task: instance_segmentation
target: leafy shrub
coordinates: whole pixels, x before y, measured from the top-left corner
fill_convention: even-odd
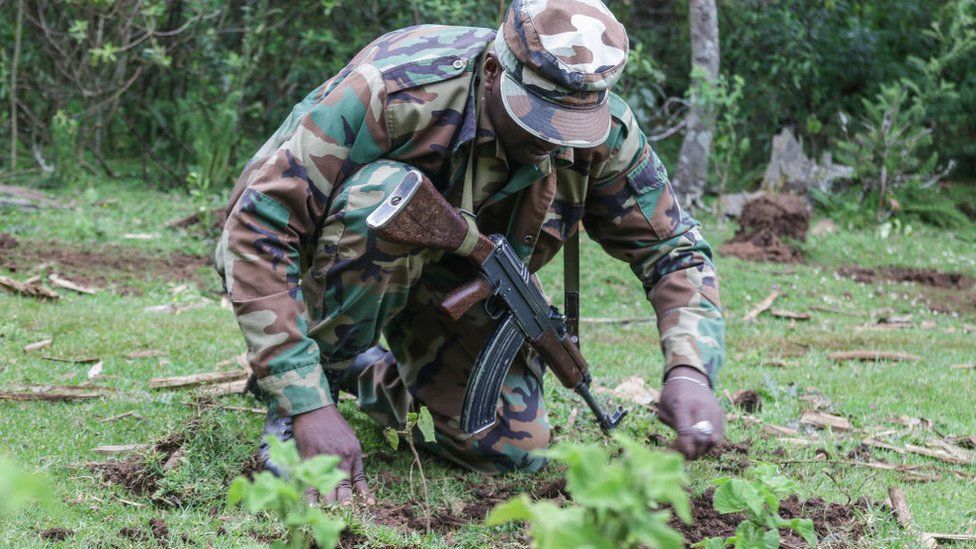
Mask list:
[[[323,494],[335,488],[347,475],[337,468],[341,459],[337,456],[316,456],[306,460],[302,460],[293,441],[282,442],[273,437],[267,437],[270,447],[270,458],[281,470],[284,476],[278,477],[267,471],[257,473],[252,481],[242,477],[235,478],[227,492],[227,504],[231,506],[241,504],[251,513],[269,512],[276,516],[286,527],[288,534],[287,544],[278,541],[272,546],[278,548],[303,548],[312,546],[306,532],[311,530],[311,536],[318,547],[331,548],[337,546],[339,534],[345,526],[343,521],[327,515],[321,509],[309,505],[305,498],[306,491],[314,489]]]
[[[797,492],[797,486],[792,480],[779,475],[775,466],[770,464],[759,464],[745,471],[748,479],[722,478],[715,481],[718,486],[713,495],[713,507],[722,514],[745,512],[747,518],[737,526],[734,536],[727,538],[713,537],[694,545],[708,549],[724,549],[728,544],[738,549],[765,549],[780,547],[779,528],[788,528],[798,533],[811,546],[816,546],[817,540],[811,519],[783,519],[779,514],[780,500]]]
[[[668,504],[683,521],[689,522],[691,517],[688,499],[683,487],[687,481],[681,457],[676,453],[649,450],[641,444],[621,435],[615,435],[623,450],[620,458],[612,459],[610,450],[602,446],[571,444],[562,444],[545,451],[545,455],[567,465],[566,489],[572,495],[573,505],[561,507],[550,501],[532,502],[525,493],[495,507],[486,519],[487,524],[494,525],[515,521],[528,521],[534,546],[540,548],[588,547],[617,548],[645,546],[655,548],[678,548],[683,546],[683,537],[667,525],[672,513],[662,507]]]

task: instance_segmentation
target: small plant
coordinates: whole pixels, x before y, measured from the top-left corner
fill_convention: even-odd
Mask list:
[[[414,427],[419,430],[425,443],[435,443],[435,430],[434,421],[427,407],[422,406],[419,412],[409,412],[404,426],[399,430],[388,428],[384,429],[384,434],[389,444],[394,450],[398,449],[401,436],[405,440],[413,456],[413,460],[409,472],[409,482],[412,495],[413,485],[413,467],[417,466],[424,493],[424,509],[427,533],[431,531],[431,515],[429,491],[421,460],[417,451],[413,436]]]
[[[0,517],[14,514],[26,506],[34,502],[46,505],[50,503],[50,487],[44,476],[36,474],[25,472],[12,461],[0,455]]]
[[[687,480],[680,455],[670,452],[653,451],[620,434],[615,437],[624,451],[618,459],[611,459],[610,449],[601,446],[562,444],[543,453],[567,465],[566,487],[575,504],[561,507],[550,501],[532,502],[525,493],[495,507],[486,519],[487,524],[494,525],[515,521],[529,521],[533,546],[541,549],[571,547],[596,547],[615,548],[644,546],[654,548],[679,548],[683,546],[683,536],[667,525],[672,513],[662,507],[668,504],[683,521],[690,522],[691,518],[688,497],[683,488]]]
[[[335,488],[348,474],[336,468],[341,460],[338,456],[316,456],[306,460],[302,460],[293,441],[282,442],[273,437],[267,437],[270,447],[270,458],[282,471],[282,478],[266,471],[256,474],[251,482],[243,477],[235,478],[227,492],[227,506],[241,504],[251,513],[270,512],[285,524],[288,535],[287,543],[278,541],[271,547],[280,548],[306,548],[312,545],[308,535],[310,530],[312,539],[320,548],[332,548],[337,546],[339,535],[345,526],[343,521],[326,514],[319,508],[309,505],[304,496],[312,488],[323,494]]]
[[[789,528],[796,532],[811,546],[816,546],[817,540],[811,520],[798,518],[786,520],[779,515],[780,500],[797,492],[797,486],[793,481],[780,475],[773,464],[759,464],[747,470],[745,475],[750,479],[722,478],[715,481],[718,486],[713,497],[713,508],[723,514],[745,512],[748,518],[738,525],[734,536],[726,538],[717,537],[709,538],[693,546],[708,549],[723,549],[730,545],[738,549],[774,549],[780,546],[779,528]]]

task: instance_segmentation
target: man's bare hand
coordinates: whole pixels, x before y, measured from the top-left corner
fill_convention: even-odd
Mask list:
[[[661,391],[659,406],[659,416],[662,421],[674,429],[678,435],[672,446],[690,460],[696,459],[705,453],[724,438],[724,412],[709,386],[708,378],[697,369],[685,366],[678,366],[669,371]],[[707,433],[703,422],[708,422],[711,426],[712,433]],[[686,379],[675,379],[676,376],[693,379],[699,382]],[[693,428],[697,424],[701,425],[700,429]]]
[[[342,481],[331,493],[318,495],[327,503],[351,503],[354,491],[362,496],[369,505],[375,502],[365,479],[361,445],[355,433],[334,404],[292,417],[294,438],[300,455],[305,458],[321,455],[335,455],[341,457],[340,468],[349,474],[349,478]]]

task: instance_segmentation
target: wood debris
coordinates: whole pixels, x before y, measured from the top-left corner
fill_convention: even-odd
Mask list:
[[[232,381],[206,387],[205,390],[206,394],[213,396],[224,396],[234,394],[243,394],[246,388],[247,380],[246,378],[235,381]],[[340,398],[346,393],[340,393]]]
[[[253,373],[250,364],[247,359],[247,353],[245,352],[236,356],[235,359],[237,363],[247,375],[251,375]]]
[[[92,364],[100,361],[100,359],[96,357],[67,358],[64,358],[49,356],[42,356],[41,359],[57,362],[77,364]]]
[[[76,292],[88,295],[94,295],[98,290],[81,285],[59,276],[55,273],[49,274],[49,279],[52,285]]]
[[[79,399],[88,399],[105,397],[110,392],[114,392],[113,388],[94,386],[59,386],[37,385],[28,385],[9,391],[0,391],[0,400],[29,401],[33,400],[56,401],[67,401]]]
[[[936,459],[949,463],[967,465],[971,465],[976,458],[973,452],[952,445],[943,441],[939,443],[932,443],[936,446],[935,448],[919,446],[914,444],[906,443],[903,448],[888,444],[873,438],[866,438],[862,442],[866,445],[884,449],[901,454],[912,453]]]
[[[819,428],[827,428],[836,430],[847,431],[852,430],[852,424],[845,418],[840,416],[814,411],[809,411],[804,413],[799,423],[813,426]]]
[[[889,499],[897,521],[902,526],[904,530],[914,535],[918,536],[923,547],[928,548],[933,548],[938,547],[937,541],[929,535],[920,532],[915,524],[904,493],[898,486],[891,486],[888,490]]]
[[[52,339],[43,339],[45,340],[38,341],[24,346],[22,350],[24,353],[28,353],[37,350],[48,347],[52,345],[53,341]]]
[[[210,302],[204,301],[192,302],[194,303],[183,304],[169,303],[156,306],[144,307],[144,312],[154,313],[177,314],[190,310],[202,308],[207,306]]]
[[[927,532],[922,534],[922,535],[937,541],[976,541],[976,535],[972,534],[960,534],[938,533],[929,533]]]
[[[807,446],[821,443],[822,441],[816,439],[797,437],[780,437],[776,439],[783,444],[791,444],[796,445]]]
[[[60,295],[54,291],[42,285],[37,281],[30,281],[20,282],[5,276],[0,276],[0,288],[9,292],[29,297],[39,298],[37,299],[55,300],[60,299]]]
[[[139,359],[156,357],[160,356],[164,356],[166,354],[164,351],[153,349],[149,349],[147,350],[143,350],[130,352],[123,356],[128,359]]]
[[[564,429],[569,432],[574,427],[577,420],[578,414],[578,407],[573,407],[570,412],[567,420],[564,425]]]
[[[121,445],[104,445],[98,446],[92,449],[93,452],[101,454],[109,455],[121,453],[136,452],[142,452],[148,450],[151,446],[147,444],[123,444]]]
[[[127,417],[133,417],[139,419],[143,419],[141,415],[140,417],[135,411],[131,410],[126,412],[119,414],[111,416],[102,420],[102,422],[106,423],[110,423],[118,421]]]
[[[226,410],[233,411],[237,411],[255,414],[263,415],[267,415],[267,410],[259,408],[237,406],[225,405],[219,406],[219,408]]]
[[[769,312],[772,316],[780,318],[785,318],[795,320],[809,320],[813,317],[808,313],[800,313],[787,310],[783,309],[773,309]]]
[[[777,425],[769,424],[764,424],[762,427],[763,431],[769,434],[777,436],[781,436],[794,437],[799,434],[798,430],[791,428]]]
[[[778,290],[774,290],[763,300],[743,317],[743,322],[752,322],[762,313],[770,308],[772,304],[777,298],[779,294]]]
[[[189,387],[200,385],[221,383],[240,379],[246,377],[246,373],[239,371],[230,371],[228,372],[213,372],[172,377],[156,378],[151,379],[149,385],[150,389],[174,388]]]
[[[860,350],[848,351],[829,353],[828,358],[835,361],[851,361],[855,360],[862,361],[920,361],[921,357],[908,353],[885,351]]]
[[[976,369],[976,364],[958,364],[950,366],[951,369]]]
[[[144,233],[125,233],[122,238],[129,240],[152,240],[156,238],[156,234]]]

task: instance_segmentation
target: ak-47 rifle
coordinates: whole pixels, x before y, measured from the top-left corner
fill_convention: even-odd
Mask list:
[[[588,365],[567,329],[565,317],[549,304],[540,290],[532,281],[528,268],[518,257],[504,236],[497,234],[486,236],[480,234],[472,216],[451,206],[420,171],[413,171],[399,184],[385,201],[367,217],[367,226],[381,236],[392,241],[442,249],[467,258],[480,269],[480,276],[456,289],[441,304],[441,308],[455,321],[459,320],[471,306],[487,298],[486,311],[499,322],[477,359],[467,385],[461,417],[461,429],[471,435],[494,424],[496,405],[504,379],[512,361],[523,344],[529,342],[563,385],[579,394],[596,416],[604,434],[615,428],[627,412],[620,407],[609,415],[590,392],[591,378]]]

